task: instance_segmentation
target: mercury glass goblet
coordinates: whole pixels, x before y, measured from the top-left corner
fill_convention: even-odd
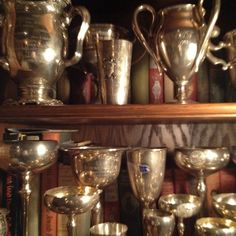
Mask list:
[[[210,217],[202,217],[204,218],[200,218],[196,221],[195,226],[196,235],[199,236],[235,236],[236,234],[236,222],[229,219],[224,218]]]
[[[40,141],[26,140],[24,141],[18,141],[10,144],[0,143],[0,157],[1,159],[0,164],[0,168],[9,173],[15,175],[19,176],[22,180],[22,184],[21,189],[19,192],[21,196],[22,202],[22,217],[23,221],[22,236],[29,236],[28,230],[29,226],[29,218],[28,220],[30,198],[32,190],[31,189],[31,181],[34,174],[38,174],[43,171],[49,167],[57,161],[57,157],[58,143],[55,141]]]
[[[227,147],[183,147],[175,149],[175,162],[177,166],[197,178],[197,193],[201,198],[202,202],[206,201],[205,200],[207,188],[205,180],[206,176],[208,176],[212,174],[225,167],[229,163],[230,157],[230,153]]]
[[[50,210],[59,214],[66,214],[68,218],[67,229],[69,236],[78,236],[77,232],[76,215],[84,213],[92,209],[96,205],[99,200],[99,195],[102,191],[93,187],[85,186],[60,186],[47,190],[44,194],[44,202],[47,208],[51,209]]]
[[[212,204],[215,211],[222,217],[228,218],[232,220],[236,221],[236,193],[219,193],[221,194],[216,194],[212,196]]]
[[[81,185],[94,187],[99,189],[103,189],[114,181],[117,177],[119,173],[121,164],[121,159],[122,155],[126,149],[121,147],[113,147],[91,146],[85,146],[81,147],[76,146],[67,148],[72,159],[72,169],[75,174],[77,180],[80,186]],[[103,208],[100,200],[97,205],[92,209],[92,217],[91,224],[93,225],[98,224],[103,222]]]
[[[177,227],[179,236],[183,236],[184,235],[185,227],[183,220],[185,218],[189,218],[199,213],[201,206],[201,201],[200,197],[194,195],[186,194],[167,194],[169,195],[164,195],[160,197],[158,202],[159,208],[163,210],[174,214],[178,219]]]
[[[144,209],[143,211],[144,225],[147,226],[147,231],[149,236],[161,236],[159,235],[166,236],[171,236],[173,233],[175,226],[175,216],[171,213],[162,210],[156,209]]]
[[[163,182],[165,171],[166,160],[166,156],[167,148],[153,148],[137,147],[127,150],[127,166],[129,178],[132,190],[135,196],[141,204],[142,210],[147,209],[156,208],[156,201],[160,194]],[[144,226],[144,235],[148,235],[146,228]]]

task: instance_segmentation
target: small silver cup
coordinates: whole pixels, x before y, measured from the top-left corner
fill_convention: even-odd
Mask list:
[[[90,228],[90,235],[93,236],[126,236],[127,234],[128,227],[124,224],[113,222],[105,222],[107,223],[102,223],[95,225]]]
[[[128,40],[122,39],[116,39],[112,40],[100,40],[97,42],[98,52],[98,64],[99,74],[100,92],[101,100],[103,104],[116,104],[120,105],[127,104],[128,102],[130,86],[130,71],[131,67],[132,51],[133,43]]]
[[[165,236],[170,236],[173,234],[175,226],[175,216],[171,213],[166,212],[158,209],[144,209],[143,214],[144,219],[144,223],[147,228],[147,233],[148,231],[149,236],[160,236],[158,235]]]

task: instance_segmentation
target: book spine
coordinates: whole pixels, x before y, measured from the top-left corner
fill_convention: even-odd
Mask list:
[[[128,235],[133,236],[133,235],[138,236],[142,236],[142,216],[141,207],[137,199],[134,195],[132,191],[129,179],[128,172],[126,164],[126,158],[123,158],[120,173],[118,177],[119,198],[120,200],[120,222],[126,224],[128,228]]]
[[[173,81],[165,74],[164,75],[164,102],[166,103],[170,103],[175,101],[175,86]]]
[[[41,210],[40,235],[43,236],[57,236],[57,214],[51,211],[44,205],[43,196],[46,191],[51,188],[58,186],[58,163],[55,163],[41,174],[40,186],[41,198]],[[44,140],[54,140],[60,142],[60,133],[55,132],[44,132],[42,136],[43,141]]]
[[[120,211],[119,200],[118,187],[118,183],[116,179],[115,181],[104,189],[104,222],[119,222],[120,220]]]
[[[159,69],[152,58],[150,56],[149,63],[149,103],[152,104],[163,103],[164,101],[164,76],[163,72]]]
[[[162,195],[173,194],[175,189],[174,186],[174,172],[172,168],[170,166],[169,168],[165,170],[165,175],[160,195]]]
[[[141,59],[139,59],[139,61],[134,63],[131,68],[131,102],[134,104],[148,104],[149,102],[149,57],[148,53],[145,53]],[[136,46],[138,47],[133,49],[133,54],[135,58],[135,54],[141,54],[143,53],[143,49],[141,45],[140,46]]]
[[[7,173],[1,173],[2,185],[3,189],[2,190],[3,194],[2,201],[2,207],[6,208],[9,212],[7,216],[8,230],[7,236],[15,236],[19,235],[19,232],[21,232],[21,208],[18,206],[21,206],[21,201],[19,193],[20,186],[20,182],[18,178]]]

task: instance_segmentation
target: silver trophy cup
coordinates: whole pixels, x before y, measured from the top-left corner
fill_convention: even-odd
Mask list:
[[[3,56],[0,60],[0,65],[5,69],[9,71],[11,77],[16,83],[19,97],[17,102],[4,102],[7,104],[28,104],[51,105],[61,104],[62,102],[56,100],[53,91],[55,83],[61,76],[65,68],[78,62],[82,56],[83,43],[85,35],[89,27],[90,19],[90,15],[86,8],[79,6],[73,7],[69,0],[63,0],[58,2],[52,1],[31,1],[11,0],[9,1],[1,1],[0,6],[5,11],[0,15],[2,30],[2,35],[1,42],[2,47],[1,52]],[[72,57],[68,59],[68,34],[67,30],[73,18],[78,15],[83,19],[77,37],[76,49]]]
[[[192,77],[198,70],[198,68],[205,57],[208,51],[210,51],[209,45],[209,41],[212,36],[213,30],[220,11],[220,0],[214,0],[211,14],[208,25],[204,22],[204,15],[205,11],[202,5],[204,1],[200,0],[197,5],[191,4],[179,4],[159,10],[158,15],[152,6],[145,4],[140,6],[135,10],[133,20],[133,28],[136,36],[146,49],[154,60],[177,86],[177,102],[181,104],[191,103],[192,101],[189,100],[187,91],[188,85]],[[146,11],[152,14],[152,21],[149,30],[146,30],[151,37],[145,37],[138,20],[140,12],[141,13]]]

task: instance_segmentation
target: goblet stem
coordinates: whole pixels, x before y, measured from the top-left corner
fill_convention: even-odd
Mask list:
[[[78,233],[76,221],[76,216],[75,214],[72,214],[68,215],[68,221],[67,226],[68,236],[77,236],[77,231]]]
[[[91,211],[91,226],[93,226],[100,223],[103,223],[103,207],[101,201],[99,201]]]
[[[178,235],[180,236],[184,236],[185,226],[183,220],[183,218],[182,217],[178,217],[178,222],[177,226],[178,230]]]
[[[198,194],[200,197],[203,204],[205,199],[206,193],[206,187],[207,189],[204,176],[200,175],[198,178],[197,189]]]
[[[178,103],[182,104],[186,104],[189,103],[188,98],[187,88],[187,84],[186,82],[184,83],[177,84],[177,93],[176,97],[178,101]]]
[[[29,218],[28,220],[29,210],[30,196],[32,191],[31,190],[31,185],[32,173],[29,171],[27,171],[22,174],[22,186],[20,191],[19,192],[21,196],[23,212],[22,211],[23,218],[23,222],[22,235],[24,236],[28,236],[29,234],[28,229],[29,231]]]

